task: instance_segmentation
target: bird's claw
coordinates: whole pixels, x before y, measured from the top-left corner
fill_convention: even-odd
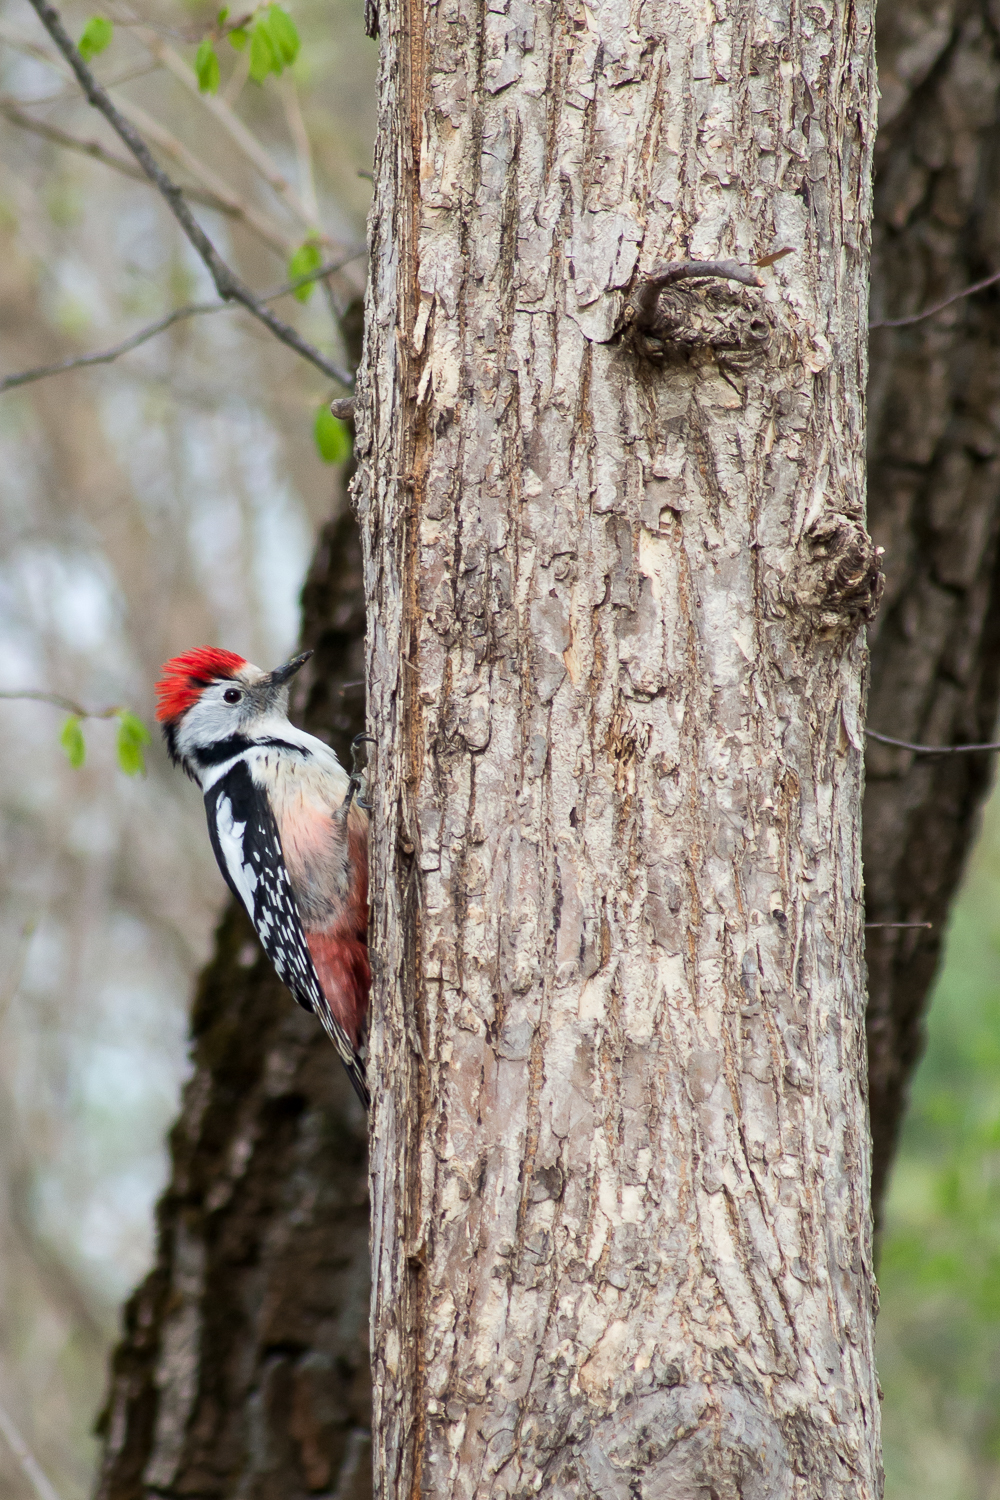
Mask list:
[[[352,801],[356,801],[358,807],[367,813],[372,810],[371,804],[365,801],[357,794],[365,784],[365,772],[367,768],[367,753],[365,753],[365,764],[359,767],[359,755],[362,745],[366,743],[377,743],[374,737],[365,733],[358,733],[351,742],[352,764],[352,773],[350,777],[345,803],[348,811]]]

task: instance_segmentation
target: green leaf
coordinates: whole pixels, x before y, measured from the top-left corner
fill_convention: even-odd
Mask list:
[[[300,39],[294,21],[288,12],[278,5],[272,4],[266,13],[270,38],[281,56],[284,64],[289,65],[295,61],[300,49]]]
[[[150,734],[143,722],[126,708],[118,713],[117,755],[120,768],[125,774],[132,776],[143,773],[145,769],[143,747],[150,743]]]
[[[246,27],[237,27],[228,33],[228,39],[232,47],[237,51],[241,51],[246,47],[250,34]]]
[[[288,274],[291,281],[317,270],[322,265],[322,254],[319,246],[315,240],[308,240],[293,252],[288,261]],[[304,303],[308,300],[314,289],[315,283],[310,282],[296,288],[293,293],[296,299]]]
[[[350,457],[353,446],[351,435],[346,424],[333,416],[325,404],[317,410],[314,426],[314,435],[318,452],[325,463],[341,463]]]
[[[60,736],[60,743],[67,757],[72,768],[78,769],[84,764],[85,756],[85,742],[81,727],[81,721],[78,715],[70,715],[64,723]]]
[[[89,61],[107,48],[113,38],[113,25],[111,21],[101,16],[93,16],[87,21],[77,46],[81,56],[85,62]]]
[[[229,6],[225,6],[217,13],[216,25],[221,28],[224,24],[229,14]]]
[[[254,26],[251,41],[250,64],[250,77],[259,84],[263,82],[264,78],[272,71],[278,74],[282,71],[283,63],[280,55],[276,50],[271,38],[265,15],[260,17]]]
[[[200,91],[214,94],[218,91],[220,80],[220,66],[212,39],[206,37],[199,46],[195,62],[195,71]]]

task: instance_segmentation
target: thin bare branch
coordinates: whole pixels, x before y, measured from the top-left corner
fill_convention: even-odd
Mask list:
[[[887,736],[869,729],[865,729],[867,737],[892,747],[904,749],[917,754],[930,755],[946,755],[964,753],[987,752],[1000,750],[1000,742],[971,743],[948,746],[932,746],[914,743]]]
[[[236,61],[221,96],[226,104],[232,108],[249,79],[251,58],[251,47],[244,47],[242,51],[236,54]]]
[[[140,346],[176,323],[195,316],[225,310],[234,304],[219,301],[214,303],[192,304],[176,309],[154,324],[149,325],[126,340],[105,350],[68,358],[54,364],[34,368],[0,379],[0,394],[54,375],[60,374],[74,369],[113,362],[122,355]],[[12,696],[0,693],[0,697]]]
[[[639,285],[631,300],[636,324],[641,328],[648,326],[655,315],[659,294],[668,285],[679,280],[708,277],[735,281],[753,287],[760,287],[764,284],[754,269],[731,260],[696,261],[689,260],[659,264]]]
[[[203,197],[189,187],[182,188],[185,196],[241,220],[266,243],[284,258],[299,244],[299,237],[280,228],[253,206],[245,203],[232,193],[227,183],[200,160],[170,131],[132,99],[118,99],[117,104],[122,113],[134,123],[145,136],[194,177],[210,197]],[[42,60],[75,85],[77,80],[61,58],[53,56],[46,48],[22,38],[10,36],[0,27],[0,39]],[[157,56],[151,68],[130,70],[108,81],[102,87],[108,92],[138,76],[157,71],[165,64]],[[112,165],[119,160],[109,153],[101,158]],[[146,181],[146,174],[130,167],[130,175],[139,175]],[[33,117],[25,116],[16,122],[25,125]],[[323,236],[327,245],[335,243],[327,236]],[[16,108],[22,101],[10,101]],[[68,145],[71,139],[60,142]]]
[[[916,929],[933,930],[933,923],[928,921],[916,921],[914,922],[868,922],[864,924],[865,930],[884,929]]]
[[[57,693],[40,690],[8,690],[0,692],[0,699],[5,700],[36,701],[48,703],[81,719],[109,719],[124,712],[121,705],[115,705],[101,710],[89,710],[75,701]]]
[[[315,184],[311,146],[302,113],[296,85],[292,73],[285,73],[280,84],[286,119],[296,152],[300,192],[304,206],[315,224],[319,222],[319,212]]]
[[[78,97],[75,78],[62,59],[32,39],[22,37],[0,24],[0,41],[15,49],[46,63],[73,87],[61,89],[50,95],[36,96],[27,101],[19,101],[33,105],[47,105]],[[104,87],[109,90],[157,72],[161,65],[155,61],[151,64],[126,68],[105,80]]]
[[[1000,272],[996,272],[952,295],[940,302],[916,314],[897,319],[884,319],[869,323],[869,331],[881,328],[899,328],[917,323],[933,316],[960,300],[979,292],[1000,281]]]
[[[12,1419],[2,1405],[0,1405],[0,1430],[13,1453],[40,1500],[60,1500],[60,1496],[25,1443]]]
[[[250,290],[222,259],[185,202],[182,191],[158,164],[142,136],[115,105],[89,69],[65,29],[58,12],[45,0],[30,0],[32,7],[76,75],[89,102],[104,115],[161,193],[190,242],[210,272],[218,293],[222,300],[239,302],[270,330],[275,337],[329,376],[350,389],[353,383],[351,373],[335,364],[256,299]]]
[[[113,153],[96,141],[80,138],[47,122],[35,119],[23,109],[18,101],[0,96],[0,114],[14,125],[53,143],[88,156],[132,179],[148,184],[146,173],[132,162]],[[223,199],[216,193],[192,186],[185,186],[181,189],[187,198],[235,218],[246,218],[245,208],[232,198]]]
[[[33,40],[12,32],[6,26],[0,26],[0,41],[16,50],[47,64],[63,76],[68,76],[64,65],[61,60],[53,56],[45,46]]]
[[[229,212],[241,219],[267,244],[285,259],[298,241],[250,206],[235,197],[224,180],[198,158],[179,138],[136,103],[127,99],[118,101],[120,109],[144,135],[200,182],[213,194],[230,205]]]
[[[141,329],[124,341],[105,350],[68,358],[50,365],[31,369],[0,379],[0,394],[51,376],[75,369],[112,362],[122,355],[135,349],[176,323],[192,317],[233,309],[236,303],[221,301],[216,302],[189,304],[176,309],[155,322]],[[294,292],[301,286],[328,276],[364,252],[360,250],[354,255],[325,265],[290,282],[259,299],[262,305]],[[0,698],[25,695],[0,693]]]
[[[222,97],[201,91],[194,72],[179,54],[147,27],[135,23],[131,28],[132,32],[158,61],[174,75],[203,107],[211,113],[238,147],[304,226],[324,240],[328,238],[291,184],[279,170],[269,154]]]

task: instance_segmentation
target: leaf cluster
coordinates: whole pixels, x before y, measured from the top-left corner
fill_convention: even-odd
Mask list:
[[[195,72],[201,92],[216,93],[220,84],[221,72],[216,43],[223,35],[236,51],[242,51],[249,45],[249,76],[255,83],[262,84],[269,74],[279,75],[296,60],[300,49],[300,37],[291,15],[279,4],[271,4],[241,19],[238,23],[227,26],[229,12],[227,7],[219,11],[216,27],[199,45],[195,61]]]
[[[145,770],[144,747],[150,743],[150,734],[145,724],[136,715],[126,708],[115,709],[112,716],[117,719],[116,750],[119,767],[128,777],[143,774]],[[60,743],[71,766],[75,769],[82,768],[86,757],[86,745],[82,727],[82,714],[70,714],[64,721],[60,735]]]

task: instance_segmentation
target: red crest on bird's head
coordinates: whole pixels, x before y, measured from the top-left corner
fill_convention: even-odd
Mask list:
[[[161,669],[163,676],[156,686],[157,703],[156,720],[167,723],[179,719],[197,700],[201,692],[208,684],[221,678],[230,678],[247,665],[245,659],[234,653],[213,647],[200,647],[192,650],[165,663]]]

